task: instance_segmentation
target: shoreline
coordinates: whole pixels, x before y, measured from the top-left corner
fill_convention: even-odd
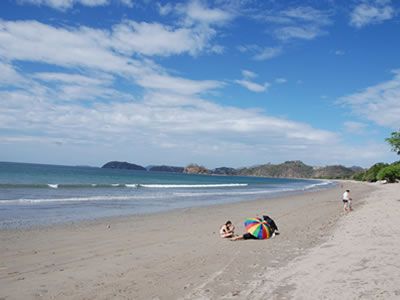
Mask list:
[[[356,210],[363,205],[361,199],[377,188],[368,184],[345,181],[330,189],[274,198],[183,209],[149,215],[113,218],[108,220],[25,230],[0,230],[0,298],[13,299],[23,298],[58,299],[82,298],[87,299],[130,298],[139,299],[182,299],[202,298],[241,297],[257,274],[264,274],[271,267],[283,266],[327,238],[342,214],[341,194],[343,188],[351,188],[353,197],[357,196],[354,206]],[[266,241],[232,241],[220,239],[218,232],[219,226],[228,219],[233,220],[238,234],[244,233],[243,222],[245,218],[263,214],[269,215],[277,222],[281,235]]]
[[[221,205],[226,205],[239,203],[243,203],[280,198],[307,193],[312,193],[334,188],[338,184],[338,180],[318,179],[312,179],[302,178],[298,180],[314,181],[319,182],[306,187],[295,190],[282,191],[267,193],[261,196],[254,196],[254,198],[244,198],[247,196],[237,197],[229,202],[202,203],[201,201],[192,206],[182,207],[170,207],[172,208],[145,212],[131,212],[127,214],[93,217],[84,218],[80,217],[74,220],[53,221],[41,220],[32,224],[30,220],[27,225],[23,222],[26,220],[21,220],[21,223],[17,222],[11,225],[0,225],[0,231],[38,230],[52,227],[77,226],[82,226],[99,223],[110,222],[116,222],[119,220],[129,219],[138,216],[161,215],[165,213],[184,211],[192,208],[194,209],[204,207],[217,207]],[[209,198],[214,197],[211,194]],[[79,203],[78,199],[77,202],[71,202],[74,203]]]

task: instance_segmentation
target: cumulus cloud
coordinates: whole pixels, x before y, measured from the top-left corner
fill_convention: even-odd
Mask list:
[[[13,148],[22,149],[28,146],[31,152],[42,151],[42,147],[59,147],[58,154],[67,157],[73,151],[87,151],[92,148],[96,150],[92,157],[93,163],[108,159],[100,153],[111,153],[116,146],[120,151],[114,155],[130,157],[131,149],[135,149],[135,159],[152,161],[161,155],[163,159],[160,163],[178,158],[189,162],[207,157],[208,163],[226,163],[234,166],[251,164],[262,161],[265,155],[273,156],[277,161],[287,159],[295,149],[297,158],[310,161],[309,153],[324,153],[319,157],[315,154],[312,161],[326,161],[327,153],[331,163],[348,161],[352,162],[355,158],[348,146],[341,149],[338,135],[332,132],[315,128],[305,123],[271,116],[262,111],[251,109],[246,109],[216,104],[203,97],[165,91],[160,92],[148,90],[143,97],[134,97],[121,93],[113,84],[114,77],[107,74],[77,74],[54,72],[43,72],[23,75],[16,69],[17,75],[27,81],[35,81],[36,85],[29,89],[21,88],[0,91],[0,128],[13,134],[1,134],[0,141],[3,151],[11,144]],[[77,101],[65,101],[68,94],[73,99],[74,93],[62,90],[66,87],[94,88],[98,91],[106,88],[110,92],[93,97],[90,105],[82,105]],[[362,153],[363,157],[357,156],[358,160],[363,159],[367,161],[376,159],[376,148],[364,147]],[[243,78],[256,78],[257,74],[248,70],[243,70]]]
[[[0,87],[3,86],[14,85],[18,85],[27,81],[19,74],[11,64],[4,62],[0,60]]]
[[[145,132],[150,136],[161,132],[165,134],[190,135],[203,132],[212,135],[219,139],[224,135],[248,135],[256,134],[255,138],[262,136],[269,137],[279,136],[301,140],[310,143],[320,143],[328,140],[335,135],[327,131],[315,129],[305,124],[277,118],[265,116],[259,112],[231,107],[226,107],[201,99],[169,94],[161,94],[155,93],[147,94],[143,100],[138,102],[116,102],[104,104],[100,102],[90,107],[81,106],[73,104],[59,104],[55,107],[53,101],[54,94],[47,94],[24,91],[2,91],[1,96],[3,109],[1,115],[6,118],[1,118],[0,127],[5,128],[12,128],[29,129],[35,128],[47,133],[58,132],[68,136],[83,135],[87,138],[96,139],[105,132],[113,131],[127,134],[132,137],[139,132]],[[81,129],[80,133],[78,135],[75,129]]]
[[[23,61],[38,62],[46,64],[51,64],[71,69],[81,68],[104,72],[124,77],[128,80],[132,80],[137,84],[145,88],[163,89],[172,90],[177,93],[181,92],[185,94],[200,93],[209,89],[221,86],[221,84],[213,81],[195,81],[169,75],[164,69],[149,60],[141,59],[135,59],[130,56],[133,51],[151,53],[176,53],[183,50],[166,46],[161,50],[157,48],[162,46],[162,41],[154,43],[144,38],[142,40],[143,44],[139,45],[129,42],[130,34],[139,34],[133,30],[125,35],[121,33],[120,28],[110,31],[84,27],[73,28],[55,27],[35,21],[0,21],[0,56],[10,61]],[[137,26],[150,26],[150,31],[160,29],[159,37],[166,33],[162,27],[146,24]],[[187,46],[186,51],[198,51]],[[185,44],[195,45],[191,41]],[[126,26],[126,22],[119,25]],[[159,50],[150,50],[155,48]]]
[[[189,28],[184,27],[180,28],[173,28],[157,23],[136,22],[132,21],[126,21],[113,27],[112,38],[112,47],[121,52],[129,55],[136,53],[153,56],[154,55],[167,56],[185,53],[193,55],[198,54],[208,46],[211,39],[215,36],[216,32],[210,28],[199,27]]]
[[[354,113],[376,123],[376,124],[394,129],[400,128],[400,70],[395,70],[393,79],[367,88],[362,91],[340,98],[338,103],[351,108]]]
[[[359,28],[366,26],[370,24],[378,24],[393,18],[395,14],[395,10],[393,8],[390,4],[390,1],[375,1],[368,3],[362,3],[356,6],[352,12],[350,16],[350,25]]]
[[[191,94],[177,93],[165,90],[161,92],[147,90],[143,97],[136,98],[130,97],[117,90],[113,83],[113,77],[109,75],[79,74],[43,72],[23,75],[17,71],[18,75],[35,81],[36,85],[30,89],[21,88],[0,91],[0,128],[14,132],[14,135],[1,135],[1,145],[12,144],[30,145],[34,148],[38,141],[42,145],[96,145],[96,148],[119,144],[125,149],[144,147],[144,153],[166,151],[183,149],[188,153],[203,154],[213,150],[201,145],[214,145],[214,149],[229,149],[229,156],[236,157],[242,151],[251,151],[247,144],[259,145],[261,149],[268,148],[270,143],[284,147],[303,147],[307,149],[334,141],[338,138],[334,133],[314,128],[305,123],[269,116],[260,111],[221,105]],[[77,100],[76,95],[92,96],[90,105],[82,105],[78,102],[64,100]],[[248,77],[255,76],[252,72],[247,70],[244,74]],[[82,88],[78,93],[70,90],[75,88]],[[90,94],[87,90],[97,91],[97,94]],[[199,137],[193,143],[193,136]]]
[[[219,105],[203,98],[205,92],[222,87],[222,82],[210,80],[197,81],[171,75],[161,67],[148,59],[137,60],[131,56],[134,46],[127,49],[115,43],[116,38],[123,40],[116,29],[102,30],[85,27],[71,28],[50,26],[36,21],[0,21],[0,55],[4,60],[0,66],[4,72],[3,85],[11,85],[9,78],[27,82],[28,86],[0,90],[0,128],[15,132],[13,136],[5,136],[8,143],[33,143],[40,140],[42,144],[72,145],[91,144],[103,147],[117,143],[129,148],[138,143],[147,149],[160,149],[160,144],[169,149],[175,145],[195,154],[200,145],[193,143],[193,134],[208,144],[235,149],[244,149],[248,143],[264,145],[271,142],[306,147],[333,141],[337,138],[334,133],[314,128],[307,124],[269,116],[260,111]],[[22,61],[41,63],[45,66],[56,66],[64,71],[51,72],[21,73],[12,63]],[[116,77],[125,79],[129,85],[138,85],[144,89],[142,97],[133,97],[119,90],[115,81]],[[266,90],[269,85],[251,82],[257,75],[250,70],[243,70],[242,84],[256,91]],[[170,28],[156,27],[162,31]],[[81,101],[91,101],[83,106]],[[130,31],[137,34],[137,27]]]
[[[221,25],[225,24],[234,18],[234,13],[220,8],[212,8],[207,6],[205,2],[197,0],[193,0],[185,4],[180,4],[176,6],[176,11],[184,16],[185,20],[187,24],[199,23],[207,25]]]

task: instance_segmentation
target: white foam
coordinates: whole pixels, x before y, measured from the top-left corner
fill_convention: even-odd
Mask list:
[[[226,196],[224,195],[231,196],[249,195],[264,194],[278,193],[283,192],[293,191],[296,189],[281,189],[277,190],[268,190],[250,191],[222,192],[186,192],[188,193],[183,192],[173,193],[174,196],[183,197],[207,196]]]
[[[231,187],[239,187],[248,186],[248,184],[244,183],[231,183],[229,184],[142,184],[138,185],[141,187],[150,188],[212,188]]]
[[[126,187],[133,188],[137,188],[141,185],[137,184],[125,184]]]
[[[0,200],[0,204],[29,204],[41,203],[64,202],[76,202],[97,201],[101,201],[124,200],[136,200],[153,199],[160,198],[157,196],[94,196],[90,197],[77,197],[61,198],[39,199],[27,199],[27,198],[7,200]]]
[[[51,188],[57,189],[59,185],[57,184],[49,184],[47,185]]]
[[[309,185],[308,185],[302,189],[305,190],[310,189],[321,186],[329,185],[333,183],[332,181],[324,181],[322,182],[313,184]]]

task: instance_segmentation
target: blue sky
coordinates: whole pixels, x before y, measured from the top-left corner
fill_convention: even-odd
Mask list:
[[[310,165],[344,164],[367,167],[378,161],[390,162],[399,159],[383,140],[400,127],[400,2],[386,0],[334,1],[296,1],[206,0],[174,1],[117,0],[2,0],[0,6],[0,161],[100,165],[111,160],[122,160],[145,165],[153,164],[184,165],[198,163],[210,168],[225,166],[239,167],[265,163],[278,163],[288,160],[301,160]]]

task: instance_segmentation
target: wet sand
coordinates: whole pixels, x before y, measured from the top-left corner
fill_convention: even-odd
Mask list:
[[[291,288],[279,288],[281,273],[290,265],[327,242],[334,236],[337,225],[362,209],[369,196],[380,191],[380,187],[362,183],[342,182],[332,189],[270,199],[179,210],[165,213],[111,219],[45,228],[0,231],[0,299],[222,299],[252,299],[258,296],[260,300],[270,291],[269,286],[274,286],[273,298],[279,299],[296,290],[290,282]],[[269,240],[230,241],[219,237],[218,232],[220,225],[229,219],[234,223],[238,234],[244,232],[243,222],[245,218],[265,214],[271,216],[279,227],[281,234]],[[342,211],[341,195],[346,188],[350,188],[354,201],[355,212],[345,215]],[[268,278],[270,273],[280,279],[274,283],[273,278]]]

